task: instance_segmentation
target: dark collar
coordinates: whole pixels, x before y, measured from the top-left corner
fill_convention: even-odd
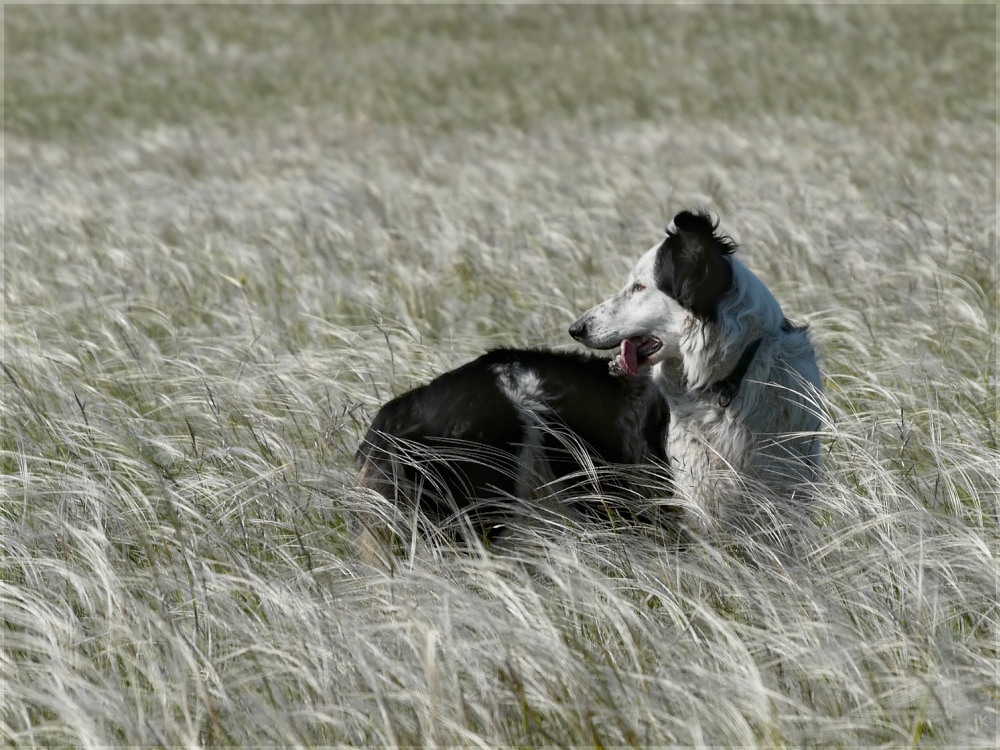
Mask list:
[[[738,394],[744,378],[762,342],[762,338],[758,338],[747,346],[731,373],[725,378],[710,385],[707,390],[718,395],[719,405],[723,408],[728,407]]]

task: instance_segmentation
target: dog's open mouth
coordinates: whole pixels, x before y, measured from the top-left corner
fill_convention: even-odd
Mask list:
[[[626,375],[633,376],[638,375],[643,367],[647,365],[650,357],[662,348],[662,342],[651,335],[626,339],[621,342],[619,354],[609,363],[609,369],[612,375]]]

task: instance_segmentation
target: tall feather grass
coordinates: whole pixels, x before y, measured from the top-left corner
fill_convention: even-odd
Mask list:
[[[769,34],[784,23],[818,23],[814,45],[875,33],[862,9],[694,11],[664,18],[632,8],[586,24],[561,15],[560,34],[612,60],[637,23],[666,24],[698,81],[711,81],[715,104],[686,117],[700,90],[682,86],[674,109],[622,110],[591,121],[568,110],[542,115],[559,97],[543,64],[520,104],[532,117],[480,122],[475,103],[514,96],[490,78],[478,99],[468,81],[405,121],[363,122],[342,99],[325,109],[309,94],[298,112],[281,105],[250,127],[267,96],[216,110],[209,95],[189,101],[168,85],[161,108],[144,108],[141,93],[175,57],[173,30],[194,23],[178,11],[157,45],[156,11],[6,9],[7,34],[47,40],[45,61],[15,41],[6,68],[18,77],[6,110],[0,595],[2,627],[0,737],[10,745],[406,745],[995,746],[998,696],[996,297],[995,109],[977,88],[983,10],[875,11],[887,32],[875,57],[837,58],[828,75],[810,62],[801,80],[826,80],[825,97],[872,61],[907,94],[841,102],[859,117],[839,119],[817,98],[801,113],[780,105],[782,91],[797,91],[795,34]],[[795,509],[762,507],[784,536],[733,531],[673,545],[642,524],[525,528],[513,544],[456,549],[430,541],[385,573],[355,554],[345,512],[374,506],[354,482],[353,450],[381,402],[498,344],[570,346],[565,329],[578,312],[609,295],[676,209],[697,205],[715,210],[795,321],[810,323],[826,375],[822,468],[812,500]],[[471,28],[470,11],[420,9],[448,28],[479,30],[440,49],[458,58],[502,50],[517,75],[514,27],[531,11],[486,11]],[[686,47],[707,19],[754,50],[774,42],[757,73],[738,70],[739,50]],[[436,38],[403,39],[404,9],[352,12],[362,41],[377,30],[390,50]],[[68,82],[75,64],[88,82],[117,69],[134,99],[81,101]],[[920,29],[946,19],[955,38],[931,72],[921,61]],[[187,61],[227,67],[238,38],[211,58],[224,11]],[[792,78],[758,103],[739,84],[772,75],[771,56]],[[285,21],[262,39],[310,34],[309,19],[269,11]],[[389,82],[380,90],[360,82],[358,95],[418,106]],[[658,70],[631,57],[632,75],[660,100]],[[123,34],[87,41],[95,13]],[[465,113],[446,135],[432,129],[455,106]],[[259,61],[267,71],[285,59],[270,48]],[[233,98],[250,84],[234,74],[227,80]],[[927,90],[924,75],[954,84]],[[382,69],[364,57],[372,81]]]

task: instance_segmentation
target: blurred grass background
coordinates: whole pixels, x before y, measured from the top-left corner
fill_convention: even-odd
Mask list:
[[[212,7],[152,6],[15,6],[7,10],[6,132],[45,138],[99,138],[120,128],[142,128],[157,124],[189,125],[204,119],[222,122],[228,127],[257,127],[325,111],[358,122],[435,132],[510,127],[529,130],[558,122],[582,126],[679,116],[688,120],[810,116],[849,123],[900,118],[919,122],[941,117],[969,121],[991,117],[995,97],[992,8],[986,5],[845,7],[799,6],[537,6],[366,7],[362,6]],[[917,64],[899,65],[900,50]]]

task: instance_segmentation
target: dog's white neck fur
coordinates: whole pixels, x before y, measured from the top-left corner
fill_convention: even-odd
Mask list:
[[[720,304],[714,322],[687,315],[681,324],[679,343],[680,360],[668,359],[655,365],[652,377],[669,402],[671,417],[667,446],[674,474],[676,495],[685,505],[695,526],[707,530],[726,520],[756,492],[766,492],[773,500],[799,490],[812,479],[818,459],[817,410],[820,377],[813,349],[805,330],[788,327],[779,303],[763,283],[737,259],[732,257],[733,287]],[[728,378],[749,346],[759,339],[760,343],[731,403],[726,404],[710,386]]]

